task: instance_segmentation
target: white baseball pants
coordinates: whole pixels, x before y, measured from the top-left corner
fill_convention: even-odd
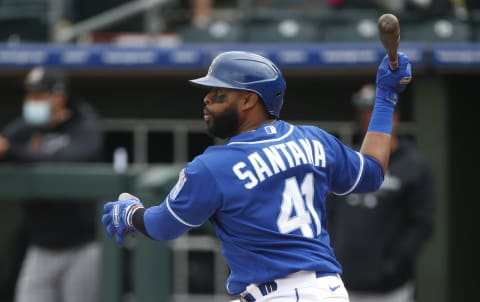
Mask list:
[[[349,302],[348,293],[339,275],[317,276],[315,272],[311,272],[301,271],[288,276],[285,278],[274,280],[274,283],[261,286],[252,284],[248,286],[246,290],[242,295],[241,301],[250,302]]]

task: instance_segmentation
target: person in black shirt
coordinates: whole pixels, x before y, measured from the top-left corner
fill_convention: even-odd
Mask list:
[[[395,134],[399,120],[399,110],[395,110],[394,117],[389,165],[384,182],[377,192],[365,194],[353,194],[346,197],[330,196],[328,204],[331,243],[343,268],[343,279],[349,292],[351,302],[414,302],[414,277],[415,261],[422,246],[432,234],[433,226],[434,194],[433,177],[427,162],[417,150],[412,142]],[[362,131],[366,131],[375,99],[375,85],[365,85],[352,97],[356,112],[356,119]]]
[[[100,246],[96,240],[95,203],[76,200],[46,200],[33,198],[24,203],[25,212],[24,216],[28,245],[16,287],[15,302],[64,302],[97,301],[98,291],[98,265],[100,254]],[[60,70],[53,70],[35,66],[25,77],[25,97],[23,103],[23,116],[9,124],[0,135],[0,161],[18,163],[61,162],[89,162],[101,160],[103,138],[98,118],[92,107],[82,101],[73,99],[67,94],[65,77]]]

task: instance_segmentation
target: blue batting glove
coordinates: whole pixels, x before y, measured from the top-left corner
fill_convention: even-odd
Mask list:
[[[376,79],[376,85],[377,89],[376,92],[377,98],[383,99],[389,101],[395,105],[398,99],[398,94],[404,91],[406,87],[411,80],[412,76],[411,66],[407,55],[401,52],[398,52],[398,68],[392,71],[390,68],[388,56],[386,55],[383,59],[378,68]]]
[[[135,228],[133,224],[133,216],[136,210],[144,207],[140,200],[136,197],[127,193],[123,193],[119,195],[119,200],[114,202],[107,202],[104,206],[104,214],[102,218],[102,222],[106,227],[108,237],[111,238],[115,233],[116,237],[116,241],[118,245],[123,246],[123,242],[125,235],[135,232]]]

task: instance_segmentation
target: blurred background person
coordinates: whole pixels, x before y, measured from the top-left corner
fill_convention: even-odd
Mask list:
[[[76,200],[35,200],[24,201],[24,222],[28,245],[16,286],[15,302],[92,302],[97,301],[100,247],[96,240],[95,203]],[[23,116],[7,125],[0,136],[0,160],[17,163],[62,162],[88,162],[102,160],[103,137],[97,116],[93,109],[85,102],[72,99],[67,93],[65,77],[60,70],[51,70],[36,66],[27,75],[24,82],[25,92],[23,103]]]
[[[197,27],[202,28],[206,27],[212,20],[212,12],[214,5],[214,0],[190,0],[190,5],[192,16],[192,24]]]
[[[184,3],[183,6],[188,7],[190,20],[190,24],[197,28],[201,28],[200,29],[208,27],[212,22],[217,21],[216,19],[220,18],[221,19],[226,16],[218,16],[219,10],[227,8],[231,10],[235,9],[239,4],[234,0],[188,0],[188,3]],[[184,2],[187,0],[181,0]]]
[[[365,194],[354,194],[344,197],[332,195],[327,205],[329,213],[329,225],[332,245],[343,268],[343,278],[350,295],[350,302],[414,302],[414,283],[415,261],[423,245],[432,234],[434,199],[433,177],[427,162],[408,139],[399,137],[396,132],[400,117],[400,110],[396,110],[394,115],[389,166],[384,182],[377,192]],[[356,119],[362,135],[366,133],[375,100],[375,86],[367,84],[353,95],[353,102],[356,112]]]

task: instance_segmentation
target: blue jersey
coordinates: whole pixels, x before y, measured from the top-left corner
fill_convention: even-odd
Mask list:
[[[317,127],[309,126],[295,126],[282,120],[260,126],[257,130],[240,134],[227,141],[225,145],[209,147],[204,153],[198,156],[182,171],[178,182],[163,204],[174,218],[188,227],[198,227],[208,220],[212,222],[222,243],[223,255],[231,270],[227,285],[228,292],[238,295],[249,283],[263,283],[302,270],[326,273],[341,273],[341,268],[334,255],[326,228],[327,224],[325,201],[328,193],[347,194],[353,191],[369,190],[372,185],[365,178],[365,169],[373,167],[365,164],[366,157],[344,145],[336,138]],[[381,169],[377,163],[375,169]]]

